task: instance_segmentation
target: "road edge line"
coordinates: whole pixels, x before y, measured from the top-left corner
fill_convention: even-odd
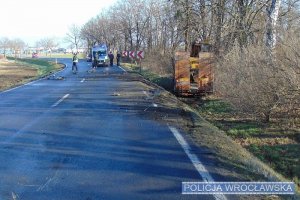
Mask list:
[[[208,171],[197,156],[196,154],[192,153],[191,154],[191,150],[190,146],[184,138],[176,128],[171,126],[168,126],[170,130],[173,134],[176,139],[181,146],[184,151],[185,152],[197,171],[205,182],[215,182],[215,181],[212,177]],[[226,196],[222,194],[212,194],[216,200],[227,200]]]
[[[119,68],[125,72],[127,72],[125,69],[120,66],[118,66]]]

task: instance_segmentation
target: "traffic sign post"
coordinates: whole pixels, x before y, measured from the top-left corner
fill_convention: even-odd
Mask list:
[[[140,73],[142,73],[142,59],[144,59],[144,51],[123,51],[122,54],[122,56],[131,58],[131,68],[133,64],[134,61],[136,64],[137,66],[139,61],[140,69]]]
[[[123,51],[122,54],[123,57],[128,57],[128,51]]]
[[[144,59],[144,51],[137,51],[137,58],[142,59]]]
[[[139,59],[140,67],[140,74],[142,74],[142,59],[144,59],[144,51],[137,51],[137,59]]]
[[[130,51],[128,52],[130,59],[131,57],[131,67],[132,69],[132,65],[135,57],[135,51]]]
[[[129,51],[129,55],[133,60],[135,57],[135,51]]]

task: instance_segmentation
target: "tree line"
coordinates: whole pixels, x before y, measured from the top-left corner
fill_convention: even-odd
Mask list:
[[[4,38],[0,38],[0,49],[2,49],[4,55],[6,55],[8,51],[14,51],[12,52],[16,53],[22,49],[24,49],[26,47],[26,43],[21,39],[17,38],[18,39],[10,39],[6,37],[2,37]]]
[[[231,104],[236,110],[250,114],[257,118],[267,122],[279,116],[286,119],[299,120],[300,69],[299,46],[300,26],[299,0],[171,0],[157,1],[153,0],[123,0],[117,2],[108,9],[91,19],[82,26],[80,33],[81,37],[89,47],[96,42],[105,43],[114,48],[121,50],[144,50],[152,60],[148,68],[154,70],[163,64],[171,69],[174,58],[174,52],[180,48],[189,52],[192,42],[198,39],[212,44],[215,57],[215,81],[214,85],[216,93]],[[167,57],[170,62],[165,62]]]
[[[127,0],[116,2],[113,6],[88,21],[81,29],[81,36],[90,46],[95,42],[101,42],[120,49],[144,49],[148,51],[159,50],[163,53],[170,51],[174,51],[178,45],[185,44],[185,50],[189,50],[190,45],[195,39],[208,40],[214,47],[216,53],[229,51],[237,42],[240,48],[264,40],[265,32],[268,31],[268,38],[267,42],[272,45],[276,38],[272,38],[273,32],[277,30],[271,27],[278,21],[274,17],[274,13],[281,9],[279,22],[281,26],[289,26],[297,20],[297,16],[290,16],[298,12],[297,7],[298,0],[288,0],[284,1],[268,0],[261,1],[257,0],[165,0],[161,1],[151,0]]]
[[[96,43],[106,43],[110,48],[120,50],[144,50],[146,57],[144,65],[149,69],[160,74],[172,73],[174,64],[174,53],[179,49],[190,51],[192,42],[199,39],[212,44],[215,60],[214,72],[215,76],[214,88],[217,94],[230,103],[236,110],[250,114],[257,118],[268,122],[272,118],[279,116],[286,118],[299,120],[300,71],[299,66],[300,60],[299,55],[300,17],[299,0],[169,0],[120,0],[88,21],[82,26],[72,25],[66,38],[71,48],[78,48],[83,45],[89,48]],[[41,42],[46,46],[47,40]]]

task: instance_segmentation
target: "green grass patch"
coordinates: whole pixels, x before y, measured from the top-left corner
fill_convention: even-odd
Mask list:
[[[252,144],[246,148],[260,159],[266,163],[267,163],[274,169],[280,172],[287,177],[290,177],[292,181],[293,181],[298,184],[298,188],[300,185],[299,179],[300,175],[300,157],[299,159],[300,145],[298,144],[276,145],[272,146],[264,145],[258,145]]]
[[[261,126],[258,123],[249,121],[241,121],[237,122],[229,122],[226,124],[227,128],[226,133],[227,131],[227,135],[231,136],[233,138],[244,138],[256,136],[262,134],[263,130]]]
[[[168,76],[161,76],[155,73],[151,72],[151,70],[141,68],[143,69],[141,71],[140,66],[134,63],[122,63],[122,65],[124,68],[130,72],[136,73],[140,73],[144,78],[162,87],[169,91],[172,91],[173,89],[173,81],[172,77]]]
[[[300,186],[299,178],[300,176],[300,159],[299,155],[300,149],[300,145],[297,139],[300,134],[299,132],[286,130],[282,130],[278,124],[274,123],[264,124],[260,123],[248,116],[239,113],[235,113],[229,104],[213,97],[202,100],[199,100],[199,103],[195,103],[198,110],[202,115],[205,118],[222,130],[229,136],[244,147],[259,159],[266,163],[272,168],[286,177],[298,184],[298,189]]]
[[[231,106],[227,103],[221,100],[203,100],[203,103],[200,108],[202,113],[203,112],[204,112],[212,114],[222,114],[229,113],[233,112],[233,110]]]
[[[132,72],[134,72],[139,73],[140,71],[140,67],[135,63],[121,63],[122,67],[124,67],[127,71]]]
[[[234,117],[234,110],[230,104],[219,99],[213,99],[206,98],[200,100],[197,107],[201,114],[211,122],[219,128],[223,130],[230,136],[234,138],[245,138],[254,136],[259,134],[263,132],[262,128],[263,126],[254,121],[246,120],[242,120]]]

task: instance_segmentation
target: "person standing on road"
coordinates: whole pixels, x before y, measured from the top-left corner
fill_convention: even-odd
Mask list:
[[[121,54],[120,51],[117,51],[117,57],[116,55],[117,59],[117,66],[121,66],[120,65]]]
[[[113,66],[113,62],[114,56],[112,52],[110,51],[109,55],[108,56],[110,60],[110,66]]]
[[[78,69],[77,65],[78,61],[77,53],[73,53],[73,55],[72,62],[73,60],[72,69],[73,73],[77,73]]]
[[[98,60],[99,56],[97,52],[95,52],[92,66],[93,66],[94,70],[98,65]]]

